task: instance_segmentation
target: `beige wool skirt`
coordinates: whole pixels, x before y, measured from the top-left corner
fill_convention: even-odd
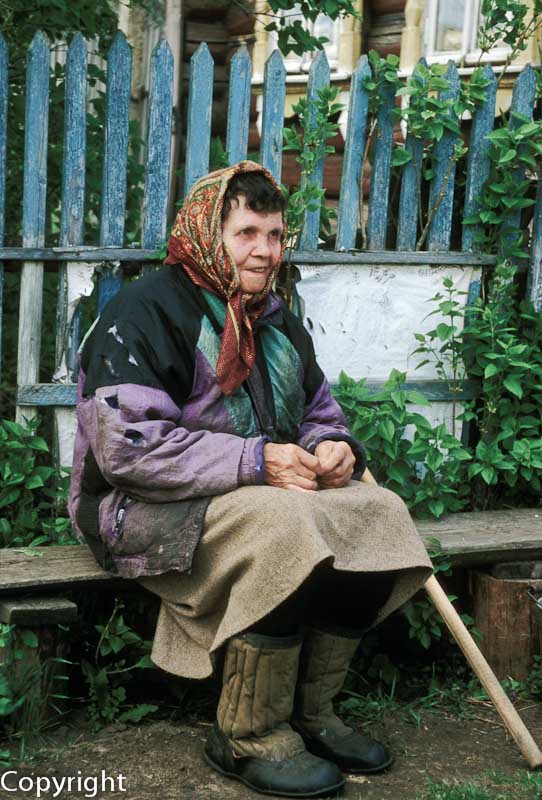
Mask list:
[[[311,574],[318,565],[326,561],[334,570],[361,573],[396,572],[394,587],[376,622],[380,622],[419,590],[431,572],[431,562],[403,501],[394,493],[372,484],[352,482],[344,488],[305,493],[266,486],[248,486],[214,498],[207,509],[203,535],[197,547],[190,573],[169,572],[158,576],[140,578],[139,582],[162,599],[151,658],[162,669],[180,676],[201,679],[212,674],[214,654],[231,637],[252,626],[287,599]]]

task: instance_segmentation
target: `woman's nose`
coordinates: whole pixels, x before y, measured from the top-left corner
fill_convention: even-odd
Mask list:
[[[253,250],[253,254],[262,257],[267,257],[271,254],[271,250],[267,235],[259,235],[256,242],[255,246]]]

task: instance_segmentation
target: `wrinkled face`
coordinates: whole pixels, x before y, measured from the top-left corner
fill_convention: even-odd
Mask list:
[[[264,289],[269,274],[277,264],[280,256],[283,225],[281,212],[255,212],[246,206],[246,197],[240,194],[225,219],[222,228],[222,238],[234,259],[239,272],[241,290],[246,293],[258,293]]]

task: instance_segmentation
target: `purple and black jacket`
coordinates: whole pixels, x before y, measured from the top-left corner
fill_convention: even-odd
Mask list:
[[[230,396],[222,395],[215,374],[226,307],[219,298],[195,286],[178,264],[153,272],[123,288],[110,302],[87,336],[81,351],[77,410],[78,420],[69,503],[69,510],[77,535],[88,542],[100,564],[126,578],[188,569],[203,529],[205,510],[212,497],[246,485],[263,484],[264,468],[263,449],[265,442],[293,442],[311,452],[323,439],[346,440],[356,456],[356,470],[360,475],[366,465],[363,449],[346,428],[344,416],[316,362],[310,335],[275,293],[268,296],[263,314],[254,325],[257,359],[249,379]],[[146,508],[144,531],[126,542],[124,521],[126,513],[134,514]]]

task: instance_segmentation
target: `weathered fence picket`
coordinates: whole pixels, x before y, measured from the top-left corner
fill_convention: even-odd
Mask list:
[[[169,175],[169,170],[172,133],[173,89],[173,55],[166,40],[162,40],[155,46],[151,60],[150,94],[148,107],[147,144],[143,209],[143,218],[142,247],[151,249],[160,247],[166,236]]]
[[[483,187],[489,176],[491,167],[489,155],[489,151],[491,144],[487,136],[493,129],[494,123],[497,86],[497,81],[493,69],[487,64],[484,68],[484,76],[488,82],[485,99],[483,103],[477,108],[473,116],[470,145],[467,160],[467,171],[464,206],[464,218],[471,217],[479,211],[481,204]],[[469,224],[463,225],[461,247],[463,251],[480,251],[480,246],[476,241],[476,236],[480,231],[480,226]],[[481,287],[481,278],[477,276],[470,281],[467,303],[470,307],[480,295]]]
[[[99,247],[84,245],[85,144],[87,84],[85,43],[79,34],[70,43],[67,62],[64,149],[59,247],[45,246],[46,170],[49,67],[49,45],[43,34],[36,34],[28,55],[22,247],[3,248],[7,138],[7,51],[0,35],[0,258],[22,261],[18,365],[18,418],[33,416],[35,406],[54,407],[58,430],[72,426],[70,411],[75,404],[76,349],[80,338],[77,301],[92,289],[93,264],[103,262],[98,294],[99,310],[120,287],[121,276],[110,269],[120,262],[141,262],[151,259],[165,239],[172,116],[173,59],[166,41],[159,42],[153,53],[148,115],[141,247],[125,247],[125,229],[131,53],[124,36],[118,34],[109,53],[103,167],[103,186]],[[371,71],[366,57],[361,58],[352,77],[341,182],[335,252],[318,251],[320,209],[309,212],[298,250],[291,259],[298,265],[402,266],[411,267],[414,279],[419,266],[493,266],[496,258],[478,252],[475,226],[463,226],[461,252],[450,252],[450,240],[454,186],[456,132],[446,129],[434,152],[434,177],[429,183],[422,175],[423,142],[407,132],[405,147],[414,156],[402,169],[395,250],[385,250],[388,239],[388,203],[394,130],[394,93],[392,85],[378,114],[372,142],[372,166],[367,228],[368,251],[344,252],[355,248],[361,200],[361,171],[368,144],[368,92],[363,86]],[[184,193],[209,170],[214,63],[206,43],[201,45],[191,59],[188,102]],[[282,134],[286,79],[284,61],[277,51],[266,62],[262,102],[261,161],[279,181],[282,169]],[[489,65],[484,71],[489,82],[484,103],[474,113],[468,162],[464,214],[471,217],[479,208],[481,193],[490,169],[487,135],[494,127],[496,79]],[[246,157],[249,131],[251,62],[245,47],[232,60],[226,149],[230,164]],[[58,262],[59,286],[55,375],[51,384],[39,384],[43,260]],[[539,310],[542,306],[542,187],[539,183],[533,223],[531,265],[527,292]],[[536,85],[533,68],[526,66],[516,83],[511,110],[532,119]],[[323,53],[315,57],[308,77],[309,103],[330,80],[329,64]],[[425,252],[414,252],[421,232],[420,205],[420,196],[429,194]],[[442,97],[457,97],[459,82],[456,66],[451,63],[447,73],[453,85]],[[432,398],[449,399],[450,389],[443,384],[429,387]],[[324,158],[320,158],[310,179],[322,187]],[[517,230],[521,217],[516,209],[506,219],[506,228]],[[476,279],[469,288],[470,301],[480,292]],[[417,79],[427,80],[421,59]],[[70,276],[77,282],[77,292],[70,292]],[[465,385],[464,398],[473,394],[474,387]],[[3,276],[0,267],[0,315]],[[511,127],[522,123],[512,116]],[[517,180],[525,178],[522,168]]]
[[[87,53],[85,43],[81,34],[77,34],[69,46],[66,64],[64,127],[64,149],[59,246],[66,246],[82,244],[84,239],[84,218],[86,151],[87,64]],[[65,374],[75,381],[76,375],[76,352],[79,335],[79,313],[73,314],[73,322],[69,324],[68,273],[70,265],[59,265],[59,283],[57,312],[55,374],[61,367],[61,362],[65,358]]]
[[[365,143],[368,107],[368,94],[364,87],[365,80],[370,77],[371,73],[367,57],[363,55],[358,62],[351,81],[348,116],[348,126],[345,147],[341,182],[336,241],[336,250],[351,249],[355,247],[358,224],[361,181],[361,173],[363,166],[363,157],[365,150]]]
[[[434,175],[431,183],[428,206],[429,210],[427,245],[428,250],[449,250],[450,243],[455,183],[456,161],[454,152],[459,136],[451,130],[445,130],[434,151]],[[459,75],[455,63],[449,62],[448,69],[444,77],[450,82],[450,88],[441,92],[438,99],[455,101],[459,94],[460,84]],[[456,113],[450,107],[449,115],[451,120],[457,123]]]
[[[208,172],[209,167],[211,132],[211,122],[213,87],[214,63],[209,49],[206,43],[202,43],[191,58],[190,65],[189,90],[187,118],[187,133],[185,167],[184,184],[184,196],[196,181]]]
[[[87,51],[83,36],[79,33],[73,39],[68,49],[66,64],[64,120],[64,148],[59,245],[67,247],[84,243],[84,219],[86,152],[87,68]],[[58,290],[55,347],[55,368],[54,379],[75,381],[77,377],[77,349],[80,337],[81,312],[80,305],[74,308],[73,283],[77,282],[78,272],[89,268],[71,261],[58,266]],[[69,464],[69,449],[73,439],[75,425],[74,410],[56,406],[54,416],[54,451],[57,464]]]
[[[45,240],[47,168],[48,117],[49,103],[49,42],[42,32],[38,32],[34,37],[28,53],[25,113],[25,125],[22,247],[42,247]],[[18,384],[34,384],[38,382],[39,374],[43,296],[43,261],[25,261],[22,266],[21,277],[17,361]],[[30,419],[36,415],[33,407],[26,407],[23,416]],[[22,421],[23,415],[20,406],[17,410],[17,420]]]
[[[229,164],[234,164],[246,159],[248,147],[248,142],[251,90],[251,61],[247,48],[243,45],[234,56],[231,63],[226,145],[227,156]]]
[[[393,136],[393,126],[392,113],[395,103],[395,93],[391,85],[384,90],[384,100],[378,112],[376,128],[374,133],[375,141],[373,153],[373,158],[367,227],[368,250],[382,250],[386,249],[389,192]]]
[[[523,70],[515,82],[510,110],[509,128],[513,130],[521,126],[524,122],[521,117],[532,120],[534,104],[536,95],[536,76],[532,67],[528,64]],[[502,241],[510,241],[517,237],[519,231],[521,216],[521,209],[512,209],[505,216],[502,226]],[[514,178],[518,183],[525,180],[525,167],[518,167],[514,172]]]
[[[405,150],[411,154],[411,159],[403,166],[402,174],[396,246],[398,250],[415,251],[421,203],[420,195],[422,176],[422,167],[424,143],[420,137],[415,136],[408,130],[405,142]],[[417,81],[423,88],[427,83],[427,61],[422,57],[413,71],[413,80]]]
[[[8,57],[6,41],[0,32],[0,248],[4,242],[5,208],[7,141],[8,75]],[[3,362],[2,355],[2,347],[3,339],[2,334],[3,300],[4,270],[2,261],[0,264],[0,377],[1,379]]]
[[[538,183],[536,202],[534,209],[531,258],[531,267],[529,271],[529,275],[526,294],[528,299],[532,302],[536,311],[540,313],[542,310],[542,180],[539,176]]]
[[[284,121],[284,106],[286,91],[286,68],[278,50],[274,50],[266,62],[264,76],[263,105],[262,128],[260,152],[261,162],[264,167],[270,171],[277,181],[281,181],[282,163],[282,147],[283,137],[282,133]]]
[[[126,205],[129,121],[132,53],[124,35],[118,32],[110,49],[107,61],[107,78],[105,136],[100,229],[100,245],[105,246],[121,246],[124,241],[125,211]],[[107,267],[99,281],[98,307],[101,311],[108,301],[120,289],[122,279]]]
[[[321,51],[315,58],[310,68],[307,89],[307,99],[310,104],[317,101],[319,92],[330,83],[330,73],[329,64],[325,52]],[[305,223],[300,239],[299,249],[317,249],[320,226],[320,207],[312,211],[307,211]],[[324,156],[316,162],[309,181],[320,189],[323,185]],[[316,126],[315,115],[309,111],[310,127]],[[302,186],[305,180],[302,175]]]
[[[489,176],[490,168],[489,150],[491,145],[486,137],[493,130],[494,124],[497,84],[496,77],[492,68],[486,64],[484,71],[484,77],[489,82],[485,90],[486,96],[484,101],[476,110],[473,116],[470,144],[467,160],[467,171],[464,206],[464,217],[470,217],[479,211],[481,203],[482,188]],[[463,225],[462,234],[462,251],[472,251],[479,249],[475,240],[479,227],[472,225]]]

